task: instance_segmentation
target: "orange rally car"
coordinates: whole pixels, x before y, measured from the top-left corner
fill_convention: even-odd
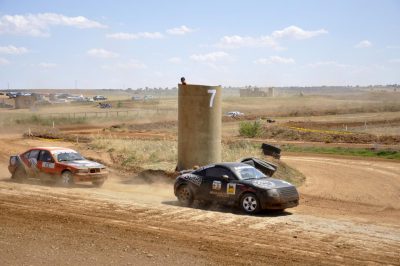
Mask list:
[[[71,185],[76,182],[86,181],[91,182],[96,186],[102,186],[108,176],[108,172],[105,166],[96,162],[87,160],[74,150],[68,148],[56,147],[35,147],[19,155],[11,156],[10,159],[8,169],[12,175],[11,178],[17,180],[21,180],[25,178],[35,178],[51,180],[56,182],[60,185],[66,186]]]

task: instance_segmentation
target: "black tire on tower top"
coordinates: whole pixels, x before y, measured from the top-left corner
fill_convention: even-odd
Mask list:
[[[194,200],[193,193],[187,184],[184,184],[180,185],[177,191],[177,197],[179,202],[184,206],[191,206]]]
[[[250,214],[254,214],[260,211],[261,208],[260,203],[256,195],[252,193],[245,193],[241,198],[240,202],[240,206],[242,210],[246,213]]]

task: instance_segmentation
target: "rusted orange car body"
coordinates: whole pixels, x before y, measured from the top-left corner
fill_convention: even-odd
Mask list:
[[[93,182],[102,183],[108,178],[108,171],[105,166],[99,163],[85,159],[76,151],[68,148],[56,147],[34,147],[19,155],[11,156],[10,159],[8,168],[11,174],[14,176],[18,170],[24,171],[27,177],[34,178],[49,178],[55,180],[67,172],[73,178],[72,182]]]

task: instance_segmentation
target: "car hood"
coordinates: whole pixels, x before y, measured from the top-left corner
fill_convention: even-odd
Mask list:
[[[263,178],[261,179],[257,179],[243,180],[243,184],[244,183],[254,186],[258,188],[264,189],[266,190],[271,189],[284,187],[293,186],[293,185],[286,181],[272,178]]]
[[[84,160],[67,161],[59,162],[61,163],[65,165],[66,165],[77,168],[101,168],[105,166],[101,164],[93,161],[87,160],[86,159]]]

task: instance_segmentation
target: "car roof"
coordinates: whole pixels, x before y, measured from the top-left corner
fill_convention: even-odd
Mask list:
[[[37,149],[50,151],[52,152],[59,151],[63,150],[61,151],[74,151],[73,149],[62,147],[34,147],[29,150],[32,150]]]
[[[244,166],[248,166],[252,167],[249,165],[244,163],[236,162],[225,162],[221,163],[218,163],[214,165],[217,166],[221,166],[226,167],[232,169],[238,167]]]

